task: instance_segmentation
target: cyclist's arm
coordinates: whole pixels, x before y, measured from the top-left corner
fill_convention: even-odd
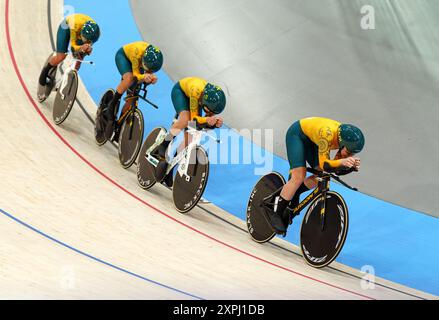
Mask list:
[[[216,127],[214,126],[210,126],[207,122],[207,117],[195,116],[191,119],[196,122],[197,128],[198,129],[210,129]]]
[[[78,37],[77,33],[73,27],[69,26],[70,28],[71,46],[73,52],[79,52],[81,47],[81,46],[77,44],[78,38]]]
[[[190,120],[192,121],[196,121],[198,125],[199,124],[203,124],[207,123],[207,118],[205,117],[200,116],[199,111],[199,96],[201,95],[198,89],[194,87],[195,88],[191,88],[190,93]]]
[[[330,157],[331,144],[333,139],[333,133],[329,130],[320,130],[321,134],[320,133],[318,144],[319,162],[320,168],[327,172],[332,172],[341,167],[342,163],[341,159],[335,160],[331,160]]]
[[[131,63],[132,67],[132,71],[133,75],[138,81],[142,81],[144,77],[144,76],[141,72],[142,59],[143,53],[140,48],[136,46],[134,47],[131,46],[126,53],[127,56]]]
[[[210,126],[207,121],[208,117],[204,117],[199,115],[199,98],[200,94],[199,89],[195,88],[192,88],[190,92],[191,92],[190,99],[190,120],[196,122],[196,125],[197,129],[212,129],[216,127],[214,126]]]
[[[139,81],[143,80],[144,76],[140,71],[140,63],[139,59],[135,59],[130,59],[132,64],[132,68],[133,76]]]
[[[329,157],[329,151],[326,157],[326,155],[322,155],[322,157],[319,153],[319,162],[320,166],[324,171],[329,172],[333,172],[341,168],[343,168],[341,160],[330,160]]]
[[[197,116],[193,119],[196,123],[196,125],[197,129],[201,130],[202,129],[215,129],[216,127],[216,125],[211,126],[207,121],[207,117],[203,117]]]

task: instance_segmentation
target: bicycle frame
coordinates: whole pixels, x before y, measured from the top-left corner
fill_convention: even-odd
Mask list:
[[[298,215],[302,210],[320,196],[322,198],[320,215],[321,213],[321,228],[323,231],[325,224],[326,202],[327,191],[329,191],[330,181],[331,178],[337,181],[349,189],[355,191],[359,190],[348,185],[344,182],[337,176],[331,173],[323,172],[313,169],[307,167],[307,171],[317,176],[318,186],[301,202],[294,208],[287,207],[287,210],[294,216]],[[279,194],[283,187],[274,192],[269,196],[263,199],[263,203],[267,204],[269,200],[273,198],[273,196]]]
[[[326,195],[329,190],[330,178],[329,174],[328,176],[317,177],[318,182],[318,186],[314,189],[312,193],[309,195],[301,202],[294,208],[291,208],[287,207],[288,211],[289,209],[293,215],[296,215],[300,213],[304,208],[318,197],[322,197],[322,199],[326,199]],[[325,212],[325,200],[321,203],[323,204],[321,210],[321,215],[324,216]]]
[[[299,214],[306,206],[319,197],[326,198],[326,194],[329,189],[330,177],[328,174],[317,177],[318,182],[318,186],[314,189],[312,193],[310,194],[301,202],[294,208],[286,207],[294,216]],[[282,187],[267,197],[263,199],[263,203],[267,203],[273,196],[279,194],[283,187]],[[325,206],[323,206],[321,212],[323,216],[325,213]]]
[[[135,111],[138,107],[138,97],[134,96],[133,97],[129,97],[125,100],[128,102],[129,100],[133,100],[132,101],[128,108],[124,111],[123,112],[119,118],[116,123],[119,128],[125,120],[130,114],[133,115]],[[129,137],[131,140],[132,136],[132,126],[130,126],[130,135]]]
[[[60,82],[56,84],[59,85],[58,90],[60,90],[60,94],[63,101],[65,99],[65,95],[63,94],[64,90],[68,83],[68,75],[71,71],[76,70],[77,70],[77,65],[83,63],[92,65],[95,63],[92,61],[86,61],[75,58],[72,54],[67,55],[71,58],[71,62],[67,69],[65,70]],[[71,92],[70,91],[71,87],[69,90],[69,94]]]
[[[139,98],[143,100],[158,110],[158,106],[146,99],[147,92],[147,88],[148,84],[146,83],[139,83],[141,84],[136,84],[134,89],[129,92],[127,97],[125,99],[126,103],[127,102],[131,101],[131,103],[127,109],[122,113],[120,117],[117,121],[117,126],[121,126],[122,124],[125,120],[130,114],[134,115],[134,111],[138,108],[138,102]],[[130,126],[130,135],[129,137],[131,140],[132,136],[133,128],[134,127]],[[140,92],[144,92],[141,95]]]
[[[215,137],[208,134],[206,130],[198,130],[189,127],[187,131],[191,138],[189,144],[181,151],[175,156],[169,164],[166,171],[166,175],[170,173],[173,168],[180,163],[181,165],[179,166],[178,173],[182,176],[186,176],[186,180],[190,182],[190,175],[188,174],[188,170],[190,163],[191,159],[190,155],[195,152],[197,147],[200,146],[201,139],[205,135],[219,143],[221,142]],[[157,167],[159,160],[151,156],[151,152],[159,145],[156,141],[146,152],[145,158],[154,166]],[[162,130],[158,136],[156,140],[161,141],[167,135],[166,131]],[[174,142],[173,140],[169,145],[168,150],[171,150]]]

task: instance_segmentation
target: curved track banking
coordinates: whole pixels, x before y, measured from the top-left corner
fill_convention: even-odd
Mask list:
[[[139,189],[133,175],[118,166],[114,151],[111,147],[98,148],[93,141],[93,130],[81,111],[75,108],[65,125],[55,129],[49,120],[51,98],[45,105],[37,105],[32,96],[40,66],[50,50],[45,21],[45,1],[7,1],[3,2],[5,15],[3,41],[7,41],[12,66],[4,66],[3,73],[8,82],[2,85],[1,98],[8,116],[1,119],[1,132],[4,138],[3,154],[8,154],[8,167],[1,167],[4,180],[1,187],[4,211],[17,213],[15,218],[72,247],[124,268],[134,274],[145,274],[156,283],[165,283],[182,291],[209,299],[241,298],[246,299],[272,299],[291,298],[332,299],[414,298],[402,292],[428,298],[432,296],[390,283],[389,287],[397,288],[401,293],[378,285],[375,290],[363,291],[359,280],[330,269],[316,270],[308,268],[301,258],[271,246],[262,246],[252,242],[241,232],[197,208],[190,215],[182,216],[172,209],[168,189],[158,187],[148,194]],[[60,249],[2,221],[1,226],[8,231],[3,242],[8,243],[10,250],[3,260],[1,276],[15,286],[17,296],[24,292],[33,297],[57,296],[66,298],[82,296],[93,297],[181,298],[181,294],[150,284],[140,284],[132,279],[114,285],[115,278],[129,276],[109,274],[108,268],[89,261],[72,257],[70,252]],[[76,272],[73,278],[82,283],[79,288],[67,290],[52,287],[47,278],[57,278],[52,269],[62,270],[67,267]],[[39,280],[29,279],[24,273],[18,278],[17,256],[27,257],[30,268],[39,267]],[[86,109],[94,105],[82,86],[79,93]],[[102,287],[93,279],[83,280],[98,274],[108,284]],[[234,219],[211,205],[213,212],[229,221]],[[32,37],[22,30],[28,30],[33,26],[36,36]],[[35,253],[26,246],[34,243]],[[37,112],[31,112],[29,101]],[[75,261],[66,263],[67,256]],[[285,246],[278,238],[275,243]],[[88,274],[77,271],[87,269]],[[2,51],[2,61],[7,61]],[[6,298],[8,292],[0,292]]]

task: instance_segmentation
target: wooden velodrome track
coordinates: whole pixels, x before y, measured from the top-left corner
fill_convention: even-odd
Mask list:
[[[115,149],[110,145],[100,148],[94,143],[93,126],[77,104],[66,122],[60,128],[53,124],[51,113],[52,97],[42,104],[36,103],[35,96],[37,79],[42,64],[51,50],[48,28],[48,0],[1,0],[0,62],[1,83],[0,92],[1,109],[0,126],[1,141],[0,268],[0,298],[49,299],[323,299],[430,299],[436,297],[378,278],[374,290],[362,290],[360,272],[336,263],[329,268],[318,270],[308,267],[298,253],[298,249],[280,239],[274,239],[271,244],[260,245],[250,240],[244,222],[212,205],[197,206],[189,215],[181,215],[173,208],[170,191],[160,185],[146,193],[138,187],[134,168],[127,171],[119,166]],[[81,83],[78,97],[87,112],[94,115],[96,107]],[[61,18],[61,1],[52,1],[52,27],[55,31]]]

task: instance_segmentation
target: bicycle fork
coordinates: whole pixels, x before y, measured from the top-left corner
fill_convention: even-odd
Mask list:
[[[322,185],[321,188],[321,206],[320,215],[321,231],[323,231],[325,226],[326,216],[326,201],[327,193],[329,189],[329,181],[326,179],[318,178],[318,179]]]
[[[129,114],[126,121],[130,121],[128,123],[130,127],[129,136],[129,140],[133,139],[132,138],[133,132],[133,126],[134,128],[133,122],[134,124],[135,110],[136,110],[138,106],[138,102],[136,101],[134,105],[134,106],[131,107],[131,114]]]
[[[62,78],[60,86],[58,90],[60,90],[60,95],[62,100],[64,100],[66,96],[64,93],[64,89],[65,89],[69,81],[68,80],[70,73],[73,70],[70,66],[66,71],[65,69],[65,73]],[[70,94],[73,83],[71,83],[67,94]]]

